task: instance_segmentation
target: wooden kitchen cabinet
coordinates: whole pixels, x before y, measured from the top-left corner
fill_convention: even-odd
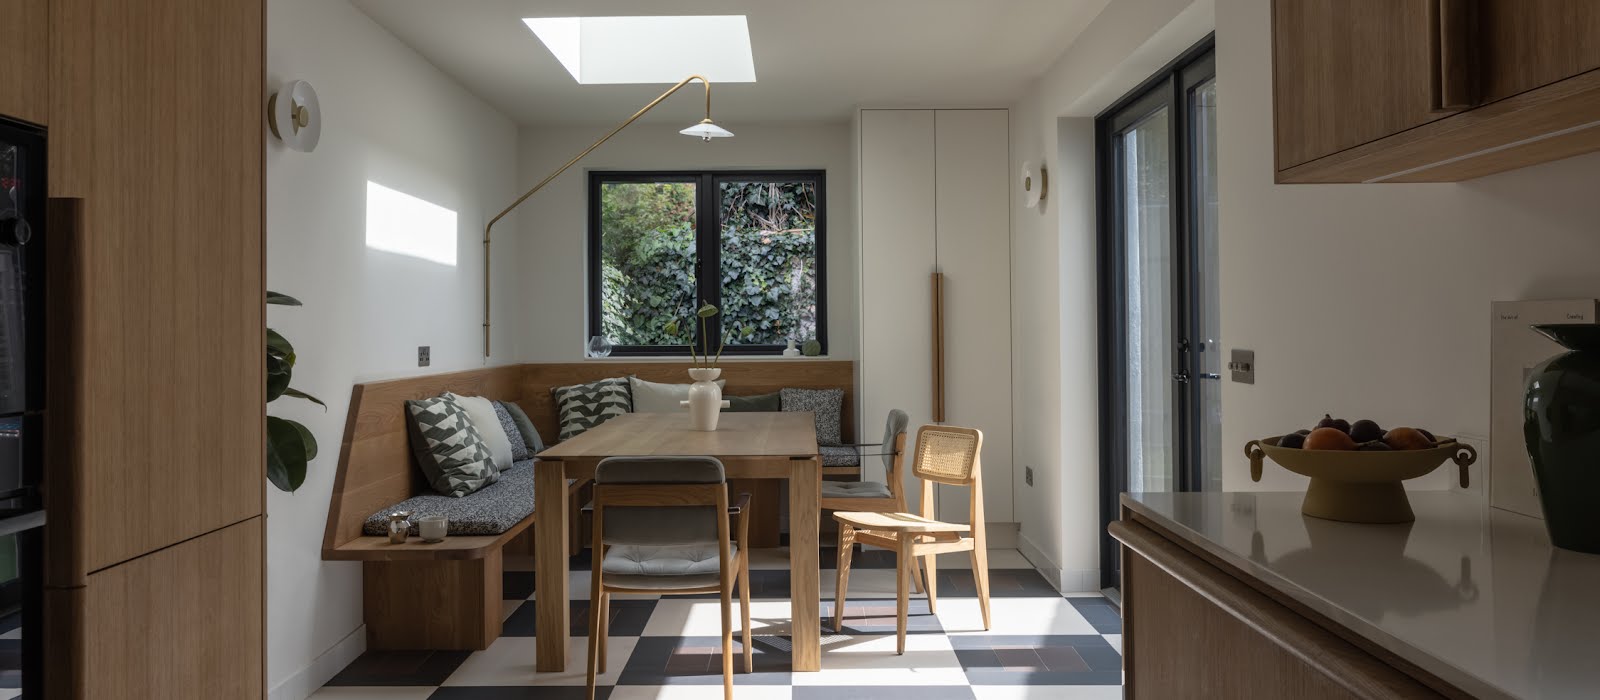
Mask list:
[[[48,109],[48,0],[0,0],[0,114],[39,124],[46,124]]]
[[[1600,4],[1587,0],[1274,0],[1272,21],[1276,178],[1279,183],[1459,181],[1600,149],[1600,50]]]

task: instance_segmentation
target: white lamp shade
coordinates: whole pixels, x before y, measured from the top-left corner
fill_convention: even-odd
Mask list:
[[[269,124],[274,135],[278,136],[290,149],[309,153],[315,148],[320,138],[321,120],[319,101],[315,91],[310,84],[301,79],[288,84],[278,93],[273,95],[269,102]]]
[[[680,131],[681,134],[700,137],[704,140],[708,141],[713,138],[719,138],[734,137],[733,133],[713,123],[708,119]]]

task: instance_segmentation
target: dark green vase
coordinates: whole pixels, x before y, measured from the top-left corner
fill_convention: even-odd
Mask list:
[[[1524,405],[1524,433],[1549,534],[1555,547],[1600,555],[1600,325],[1537,325],[1534,329],[1571,350],[1535,366],[1528,379]]]

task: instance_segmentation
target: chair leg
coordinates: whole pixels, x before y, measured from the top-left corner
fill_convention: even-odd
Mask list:
[[[973,574],[982,614],[984,629],[989,630],[991,626],[990,615],[989,580],[989,574],[987,566],[987,550],[980,539],[971,552]]]
[[[599,674],[605,674],[607,670],[607,664],[609,644],[610,592],[602,592],[598,609],[599,616],[597,621],[600,651],[597,665]]]
[[[750,601],[750,588],[751,584],[748,565],[748,552],[741,552],[740,582],[742,639],[745,673],[753,673],[753,655]]]
[[[898,544],[897,559],[897,654],[901,655],[905,653],[906,634],[908,618],[909,588],[912,571],[917,567],[912,547],[914,537],[905,533],[899,533],[897,540]]]
[[[925,560],[926,578],[925,588],[929,607],[931,614],[937,614],[937,554],[930,554],[917,559]]]
[[[854,528],[846,523],[839,523],[839,537],[836,586],[836,602],[833,626],[835,632],[842,633],[842,621],[844,614],[845,603],[854,543]]]
[[[923,581],[923,574],[920,562],[914,566],[911,577],[912,593],[917,594],[922,594],[927,590]]]
[[[725,578],[721,590],[722,667],[725,693],[725,700],[732,700],[733,649],[732,644],[731,581]]]
[[[601,598],[601,577],[597,566],[592,575],[591,596],[591,611],[589,623],[590,630],[588,647],[589,651],[586,667],[587,695],[588,700],[595,700],[597,667],[600,662],[602,652],[601,647],[600,633],[601,629],[599,609],[595,602]]]

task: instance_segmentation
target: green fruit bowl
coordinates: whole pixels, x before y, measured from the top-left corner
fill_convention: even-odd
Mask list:
[[[1468,466],[1476,461],[1476,449],[1451,438],[1440,438],[1432,448],[1417,450],[1373,451],[1311,450],[1277,447],[1281,436],[1248,441],[1244,452],[1250,460],[1252,481],[1259,482],[1262,478],[1264,458],[1269,458],[1291,472],[1311,478],[1301,512],[1307,515],[1333,520],[1364,523],[1392,523],[1413,522],[1415,518],[1401,482],[1428,474],[1447,461],[1458,464],[1460,485],[1464,488],[1469,485]]]

